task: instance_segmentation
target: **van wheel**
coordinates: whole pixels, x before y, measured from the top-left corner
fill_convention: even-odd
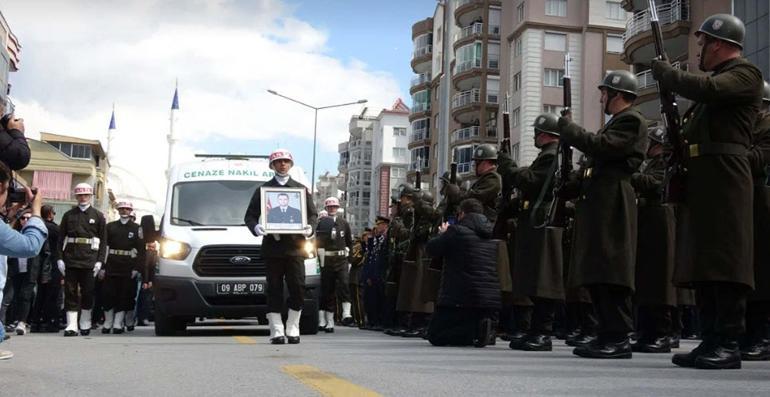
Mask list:
[[[300,335],[313,335],[318,333],[318,326],[319,322],[318,313],[318,302],[314,299],[309,299],[304,301],[304,304],[300,321]]]
[[[187,325],[184,319],[167,316],[163,311],[156,309],[154,327],[156,336],[172,336],[185,331]]]

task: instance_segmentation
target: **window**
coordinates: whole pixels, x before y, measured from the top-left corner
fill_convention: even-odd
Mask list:
[[[514,143],[511,149],[511,156],[514,162],[518,164],[519,162],[519,158],[520,144],[518,143]]]
[[[372,153],[373,152],[368,152],[364,153],[364,165],[368,165],[367,166],[371,165]]]
[[[544,104],[543,107],[543,111],[546,113],[550,113],[558,115],[560,115],[562,108],[561,106],[555,105]]]
[[[393,149],[393,156],[397,161],[401,159],[405,159],[406,157],[406,150],[408,149],[395,147]]]
[[[60,142],[54,142],[50,144],[55,147],[64,154],[72,158],[81,159],[92,159],[92,150],[91,146],[82,144],[76,144]]]
[[[622,36],[618,35],[608,35],[606,39],[606,51],[609,53],[623,53],[623,41]]]
[[[607,15],[606,13],[608,19],[625,21],[626,17],[626,14],[621,5],[621,1],[606,1],[607,11]]]
[[[515,74],[513,80],[513,90],[514,92],[518,92],[521,88],[521,72],[519,72]]]
[[[454,149],[453,158],[454,162],[457,163],[457,173],[467,173],[473,171],[473,162],[472,157],[474,149],[474,146],[469,145],[467,146],[460,146]]]
[[[524,2],[523,2],[517,6],[517,22],[521,22],[524,21],[525,16],[524,9]]]
[[[412,122],[412,133],[411,142],[430,138],[430,119],[426,118],[422,118],[424,119],[419,119]]]
[[[366,186],[370,186],[371,184],[371,171],[365,171],[363,174],[363,184]]]
[[[545,38],[544,49],[552,51],[566,51],[566,43],[567,35],[558,33],[545,33]]]
[[[522,41],[520,37],[518,38],[516,38],[514,42],[514,56],[516,57],[520,57],[522,54]]]
[[[546,68],[544,71],[544,85],[548,87],[562,87],[563,83],[562,79],[564,75],[564,69],[550,69]]]
[[[393,136],[406,136],[407,134],[407,129],[403,127],[394,127],[393,130]]]
[[[518,127],[520,123],[520,108],[516,108],[511,114],[511,118],[510,122],[512,127]]]
[[[567,13],[567,0],[546,0],[545,5],[545,14],[551,16],[566,17]]]
[[[391,168],[391,178],[405,178],[406,176],[406,169],[402,168]]]
[[[500,44],[489,43],[487,48],[488,66],[489,69],[499,69],[500,51]]]
[[[424,169],[428,167],[430,160],[430,146],[423,146],[412,149],[411,154],[411,159],[412,169],[417,169],[418,166]]]

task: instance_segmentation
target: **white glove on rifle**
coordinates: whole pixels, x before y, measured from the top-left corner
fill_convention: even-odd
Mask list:
[[[257,224],[254,228],[254,233],[255,231],[256,236],[264,236],[267,234],[265,229],[261,224]]]
[[[94,275],[94,277],[96,277],[101,269],[102,265],[102,263],[100,262],[96,262],[93,269]]]
[[[135,270],[132,270],[131,273],[131,277],[132,279],[136,279],[139,274],[139,272]]]
[[[58,261],[57,259],[57,266],[59,270],[63,277],[65,274],[65,264],[63,260],[59,259]]]

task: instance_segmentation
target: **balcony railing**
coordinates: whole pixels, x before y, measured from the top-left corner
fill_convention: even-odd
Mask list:
[[[673,0],[672,2],[665,4],[658,5],[656,8],[660,24],[663,25],[679,21],[689,21],[690,13],[689,0]],[[635,13],[626,24],[626,30],[623,34],[623,39],[624,45],[632,37],[640,33],[651,30],[650,18],[651,14],[649,9]]]
[[[413,130],[413,133],[410,138],[410,143],[423,140],[428,139],[430,138],[429,129],[427,128],[419,128],[421,129],[417,129]]]
[[[422,73],[413,77],[411,81],[411,86],[415,86],[426,83],[431,81],[432,75],[431,77],[431,73]]]
[[[483,23],[477,22],[469,26],[463,28],[457,33],[455,35],[454,41],[462,40],[463,39],[469,37],[473,35],[481,34],[483,31]]]
[[[467,140],[471,139],[480,135],[480,130],[479,126],[472,126],[458,129],[453,132],[450,139],[450,144],[458,141]]]
[[[430,110],[430,103],[414,103],[411,109],[412,114],[416,113],[425,112]]]
[[[467,71],[472,69],[481,67],[481,58],[475,58],[469,60],[461,61],[455,64],[454,73],[456,75]],[[493,70],[499,70],[499,54],[488,54],[488,69]]]
[[[638,88],[640,90],[656,87],[657,81],[653,78],[651,69],[646,71],[638,73],[636,75],[639,83]],[[675,62],[671,64],[674,68],[682,70],[687,70],[688,68],[686,63]]]
[[[418,58],[422,56],[427,55],[432,53],[432,45],[426,45],[415,49],[413,53],[413,59]]]
[[[461,107],[480,102],[480,89],[472,89],[455,94],[452,100],[452,107],[453,109]],[[489,104],[494,104],[498,103],[498,92],[488,92],[486,102]]]

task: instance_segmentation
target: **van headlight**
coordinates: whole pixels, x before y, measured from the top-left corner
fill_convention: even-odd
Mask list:
[[[314,242],[314,240],[306,240],[304,246],[304,250],[307,258],[314,258],[316,255],[316,248]]]
[[[191,253],[191,248],[189,244],[169,239],[163,239],[161,242],[160,252],[160,256],[165,259],[180,260],[184,260]]]

